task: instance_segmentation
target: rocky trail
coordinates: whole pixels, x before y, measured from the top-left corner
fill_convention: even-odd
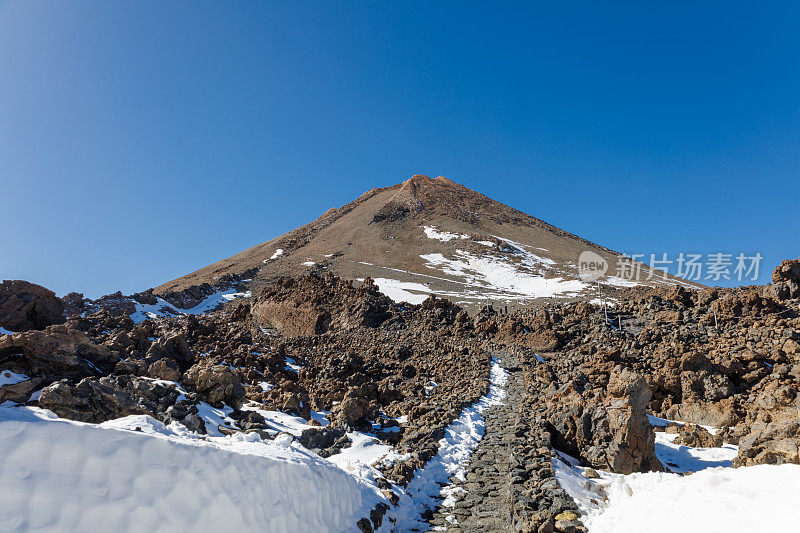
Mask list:
[[[471,458],[464,481],[455,479],[456,501],[454,507],[441,504],[429,522],[435,531],[464,532],[511,531],[511,448],[518,407],[524,391],[521,367],[515,355],[508,351],[498,351],[493,353],[509,373],[505,388],[506,394],[502,404],[490,407],[484,414],[486,424],[484,437]]]

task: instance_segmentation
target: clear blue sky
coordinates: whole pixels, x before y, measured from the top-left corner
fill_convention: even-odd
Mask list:
[[[799,256],[798,207],[800,199],[800,13],[797,2],[548,2],[494,6],[481,2],[64,2],[0,1],[0,189],[3,221],[0,278],[25,279],[46,285],[61,294],[75,289],[93,297],[110,292],[143,290],[274,237],[351,200],[368,188],[396,183],[414,174],[444,175],[503,202],[613,249],[628,252],[761,252],[763,283],[779,259]]]

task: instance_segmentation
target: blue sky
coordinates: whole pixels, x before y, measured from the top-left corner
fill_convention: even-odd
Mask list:
[[[794,2],[546,2],[493,6],[480,2],[48,2],[0,0],[0,183],[3,223],[0,279],[30,279],[62,294],[75,289],[93,297],[118,290],[131,292],[151,287],[286,232],[376,186],[392,185],[416,173],[446,176],[480,192],[610,248],[631,253],[762,253],[762,283],[780,259],[799,256],[798,203],[800,196],[800,7]]]

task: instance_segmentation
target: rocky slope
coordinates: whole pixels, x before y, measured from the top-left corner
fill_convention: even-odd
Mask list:
[[[800,261],[786,261],[776,269],[772,285],[734,289],[634,288],[618,292],[618,304],[606,310],[587,302],[564,302],[502,314],[489,306],[471,314],[446,299],[429,296],[421,305],[395,304],[368,278],[358,285],[314,270],[298,278],[282,277],[250,294],[238,292],[218,309],[199,314],[147,312],[121,297],[90,303],[72,294],[61,301],[43,288],[19,282],[3,284],[7,310],[0,327],[26,327],[25,331],[0,336],[0,401],[40,406],[69,419],[97,424],[129,415],[148,415],[166,424],[176,423],[197,434],[253,434],[273,440],[282,432],[265,413],[282,413],[305,420],[299,443],[323,457],[334,457],[353,446],[359,430],[392,450],[392,459],[375,462],[386,503],[358,527],[365,531],[377,526],[403,496],[403,489],[437,453],[446,429],[463,410],[488,393],[490,358],[503,353],[512,376],[507,386],[510,404],[487,414],[490,426],[485,448],[480,448],[455,515],[473,524],[506,522],[517,531],[571,531],[581,529],[574,502],[560,490],[549,465],[556,452],[567,453],[597,470],[624,473],[671,469],[656,457],[649,415],[725,428],[716,436],[693,424],[677,428],[681,442],[694,447],[729,441],[740,446],[734,465],[800,463],[797,409],[800,368]],[[486,497],[505,501],[508,513],[481,514],[479,493],[469,494],[470,482],[498,478]],[[225,285],[182,296],[198,303],[221,291],[236,291],[241,279],[231,276]],[[427,516],[439,527],[451,512],[431,509]],[[161,306],[151,292],[132,300],[140,305]],[[512,454],[489,469],[484,459],[502,452]],[[323,412],[330,425],[319,428],[318,415]],[[210,423],[209,408],[224,414]]]

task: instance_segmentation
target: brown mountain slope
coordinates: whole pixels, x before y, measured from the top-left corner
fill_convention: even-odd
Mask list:
[[[328,269],[347,279],[374,278],[383,291],[396,300],[416,302],[433,292],[467,305],[495,302],[523,303],[535,299],[570,299],[596,296],[597,288],[578,279],[576,264],[580,253],[588,249],[607,259],[613,272],[618,254],[487,197],[446,178],[416,175],[402,183],[389,187],[372,189],[341,208],[329,210],[316,220],[276,238],[157,287],[155,293],[164,294],[208,282],[212,284],[225,274],[239,274],[253,268],[260,268],[255,281],[265,281],[280,275],[296,275],[312,268]],[[644,285],[686,283],[658,273]],[[632,284],[611,276],[604,281],[609,290]]]

